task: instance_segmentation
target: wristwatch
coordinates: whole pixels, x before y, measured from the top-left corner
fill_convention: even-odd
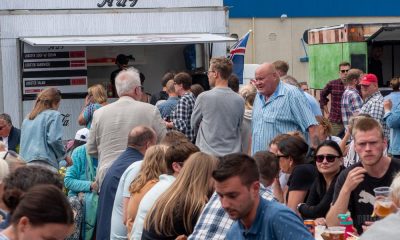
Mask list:
[[[299,211],[300,207],[304,204],[306,203],[299,203],[297,206],[297,211]]]

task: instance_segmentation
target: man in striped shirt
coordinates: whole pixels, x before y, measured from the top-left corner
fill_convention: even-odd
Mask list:
[[[360,111],[363,105],[363,101],[356,87],[359,82],[362,72],[361,70],[357,69],[350,69],[348,74],[344,81],[345,87],[345,91],[342,96],[341,103],[342,120],[346,130],[349,123],[349,119],[354,115],[357,115]]]
[[[258,151],[265,150],[270,142],[276,135],[292,131],[309,132],[311,146],[316,147],[318,143],[318,138],[316,128],[318,124],[311,110],[306,98],[297,87],[291,86],[280,81],[279,76],[273,64],[269,63],[264,63],[257,68],[255,74],[255,79],[252,81],[258,90],[253,108],[252,127],[252,154]]]

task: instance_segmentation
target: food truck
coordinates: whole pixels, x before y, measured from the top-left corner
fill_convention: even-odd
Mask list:
[[[312,89],[322,89],[330,80],[338,78],[338,66],[340,62],[346,61],[351,63],[352,68],[357,68],[366,73],[375,73],[381,81],[379,85],[381,91],[385,95],[392,89],[388,87],[391,78],[400,75],[400,23],[350,23],[333,26],[311,29],[306,31],[304,37],[308,44],[309,64],[309,84]]]
[[[179,71],[185,70],[194,73],[200,69],[204,75],[208,67],[209,59],[213,56],[226,56],[227,42],[236,40],[228,36],[228,16],[222,0],[84,0],[26,0],[22,1],[0,1],[0,90],[0,110],[11,115],[14,126],[20,126],[24,117],[31,111],[36,94],[46,87],[56,87],[62,92],[62,100],[59,110],[63,116],[64,138],[71,139],[79,128],[77,119],[83,107],[88,86],[100,83],[108,87],[111,72],[117,69],[115,59],[118,54],[132,55],[132,60],[128,63],[145,75],[144,90],[153,94],[161,89],[160,77],[168,70]],[[190,48],[192,54],[183,54]]]

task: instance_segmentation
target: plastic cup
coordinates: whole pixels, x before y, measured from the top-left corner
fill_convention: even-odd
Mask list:
[[[393,204],[391,197],[391,193],[392,189],[389,187],[379,187],[374,189],[375,197],[374,211],[377,216],[382,218],[396,211]]]
[[[327,231],[325,232],[329,233],[329,239],[332,240],[345,240],[345,227],[340,226],[337,226],[333,227],[328,227]]]

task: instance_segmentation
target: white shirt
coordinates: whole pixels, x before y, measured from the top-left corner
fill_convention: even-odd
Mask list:
[[[121,177],[118,186],[114,201],[112,213],[110,235],[110,239],[115,240],[127,239],[127,229],[123,222],[123,202],[124,198],[129,198],[130,196],[129,188],[131,183],[138,175],[141,169],[142,161],[138,161],[131,164],[125,171]]]
[[[131,236],[130,240],[140,240],[142,235],[145,218],[147,214],[153,206],[157,200],[172,184],[175,180],[175,176],[165,174],[161,174],[159,178],[159,182],[154,185],[144,196],[141,201],[138,208],[137,213],[132,229]]]

